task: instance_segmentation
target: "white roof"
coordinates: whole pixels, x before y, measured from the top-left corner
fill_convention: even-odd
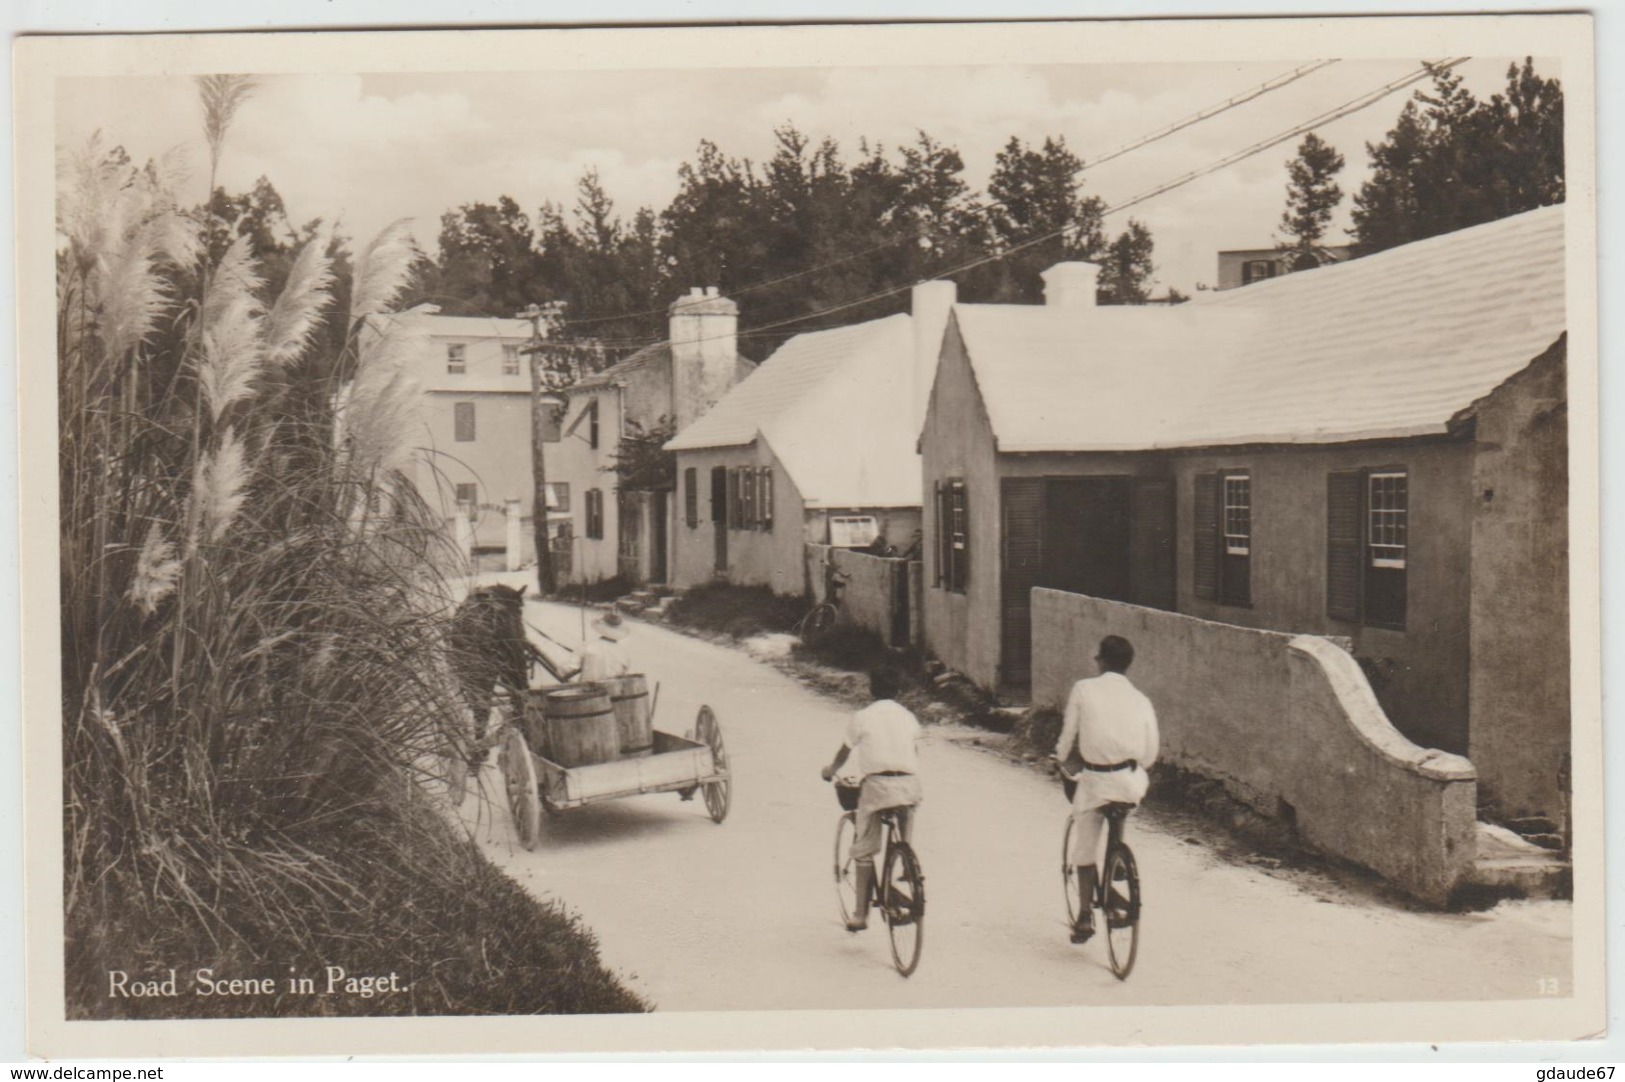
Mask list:
[[[401,313],[383,314],[368,318],[384,321],[395,320],[409,322],[423,333],[438,338],[499,338],[509,340],[529,340],[534,330],[529,320],[488,316],[460,316],[439,314],[434,305],[421,305]]]
[[[1212,294],[1180,306],[1060,309],[1031,306],[958,305],[954,311],[1001,451],[1133,450],[1252,443],[1325,443],[1446,433],[1451,419],[1543,353],[1565,331],[1563,209],[1560,204],[1358,259]]]
[[[763,437],[792,479],[808,508],[919,506],[921,499],[921,464],[911,423],[913,412],[913,339],[911,315],[900,314],[855,325],[798,335],[788,341],[706,413],[665,445],[676,451],[745,445]]]

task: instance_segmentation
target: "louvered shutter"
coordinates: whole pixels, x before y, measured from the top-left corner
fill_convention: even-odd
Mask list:
[[[1219,584],[1219,475],[1214,472],[1195,476],[1195,489],[1193,527],[1193,555],[1194,589],[1197,598],[1217,600]]]
[[[1327,615],[1333,618],[1354,621],[1361,619],[1361,516],[1363,473],[1359,471],[1339,471],[1328,474],[1327,579]]]
[[[934,482],[933,508],[935,533],[935,553],[933,577],[933,584],[940,587],[943,583],[945,575],[948,527],[945,511],[944,486],[940,479]]]
[[[1131,601],[1140,605],[1170,611],[1175,608],[1174,523],[1173,481],[1163,479],[1139,479],[1134,482],[1131,506]]]

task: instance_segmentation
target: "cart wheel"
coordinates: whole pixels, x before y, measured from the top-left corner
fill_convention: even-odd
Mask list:
[[[720,823],[725,819],[730,806],[731,786],[729,777],[727,753],[719,725],[712,709],[708,705],[701,707],[696,721],[695,740],[709,746],[712,752],[715,772],[722,776],[722,780],[705,784],[702,788],[707,811],[715,822]]]
[[[516,726],[508,727],[499,755],[499,764],[504,781],[516,835],[521,846],[528,851],[536,848],[540,835],[541,800],[534,761],[522,734]]]

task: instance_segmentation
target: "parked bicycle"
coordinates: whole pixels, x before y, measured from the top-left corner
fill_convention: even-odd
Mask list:
[[[878,813],[884,828],[881,870],[875,881],[873,904],[879,909],[887,927],[893,963],[900,974],[907,977],[916,970],[921,956],[925,910],[924,878],[917,855],[902,835],[898,814],[903,809],[888,809]],[[853,921],[861,907],[857,892],[856,863],[850,854],[856,835],[856,810],[860,792],[859,788],[836,785],[837,796],[844,810],[838,822],[834,853],[834,874],[837,896],[843,923]]]
[[[825,594],[826,600],[813,606],[794,627],[793,632],[805,646],[814,646],[824,640],[836,625],[843,591],[849,576],[831,567],[827,567]]]
[[[1082,898],[1071,857],[1074,820],[1069,809],[1062,841],[1062,869],[1069,927],[1075,926],[1085,904],[1102,910],[1110,967],[1118,980],[1126,980],[1136,961],[1142,900],[1141,885],[1134,856],[1124,839],[1124,821],[1135,808],[1134,804],[1115,802],[1104,805],[1100,810],[1107,821],[1108,833],[1104,859],[1094,895],[1086,901]],[[1062,770],[1061,774],[1070,806],[1075,779]]]

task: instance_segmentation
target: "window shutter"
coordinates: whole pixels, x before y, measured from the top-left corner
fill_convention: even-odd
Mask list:
[[[1207,473],[1195,476],[1195,488],[1193,528],[1193,547],[1194,593],[1197,598],[1212,600],[1217,599],[1219,582],[1219,474]]]
[[[763,496],[763,525],[765,530],[771,531],[773,527],[773,515],[774,493],[773,474],[771,466],[763,466],[762,470]]]
[[[944,577],[945,557],[946,548],[945,541],[948,529],[945,519],[944,486],[940,479],[934,482],[933,508],[935,533],[935,554],[933,574],[933,585],[938,586],[942,585]]]
[[[697,471],[696,467],[689,467],[684,470],[685,494],[685,518],[688,528],[696,528],[698,524]]]
[[[1357,621],[1361,618],[1361,514],[1363,473],[1359,471],[1339,471],[1328,474],[1327,567],[1327,615],[1337,619]]]
[[[968,496],[968,489],[963,481],[956,483],[957,509],[956,529],[958,534],[959,547],[956,554],[955,580],[954,584],[957,589],[963,590],[967,587],[970,556]]]

